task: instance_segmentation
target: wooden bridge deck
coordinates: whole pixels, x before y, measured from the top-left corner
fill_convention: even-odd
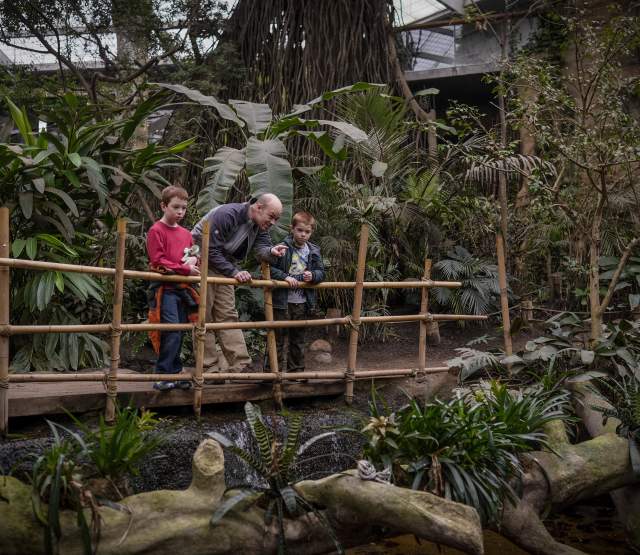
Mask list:
[[[104,409],[106,400],[105,389],[102,382],[76,381],[78,382],[53,382],[11,383],[9,387],[9,417],[33,416],[62,413],[65,409],[71,412],[83,412]],[[135,406],[149,408],[179,406],[191,406],[193,402],[193,390],[182,390],[158,391],[152,388],[154,382],[118,382],[118,399],[121,406],[131,403]],[[202,405],[263,400],[273,398],[272,382],[247,384],[235,383],[227,383],[223,385],[203,385]],[[292,382],[282,382],[283,398],[291,398],[339,395],[344,392],[344,380],[312,380],[306,383]],[[120,369],[120,373],[132,372]]]

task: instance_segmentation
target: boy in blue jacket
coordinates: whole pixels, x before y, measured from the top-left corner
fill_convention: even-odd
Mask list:
[[[291,234],[282,242],[289,247],[283,256],[271,264],[271,279],[288,281],[290,289],[276,288],[273,292],[274,320],[305,320],[317,307],[317,293],[315,289],[299,288],[300,282],[317,284],[324,280],[325,274],[319,247],[309,241],[315,227],[315,219],[310,213],[301,211],[294,214],[291,226]],[[306,343],[306,329],[302,327],[275,329],[280,370],[285,371],[285,360],[287,372],[302,372],[305,366],[304,359]],[[288,336],[288,349],[285,350],[285,340]]]

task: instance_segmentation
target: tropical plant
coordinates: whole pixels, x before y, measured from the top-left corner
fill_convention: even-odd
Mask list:
[[[65,507],[70,507],[76,511],[78,524],[81,530],[84,555],[93,555],[92,544],[92,534],[84,512],[86,496],[80,472],[79,461],[86,451],[86,446],[80,436],[59,425],[47,420],[48,424],[53,436],[53,444],[37,457],[31,471],[32,497],[32,506],[35,516],[44,525],[44,537],[45,551],[49,555],[58,553],[58,543],[61,536],[60,511]],[[62,434],[67,433],[69,438]]]
[[[594,342],[602,332],[603,315],[610,304],[621,272],[640,241],[638,213],[637,179],[637,145],[640,140],[640,124],[629,108],[633,85],[623,66],[640,41],[640,29],[637,18],[630,17],[623,10],[604,18],[583,11],[578,3],[570,3],[558,22],[570,47],[571,63],[566,63],[567,57],[545,57],[541,53],[532,65],[530,53],[524,53],[511,69],[515,109],[512,114],[536,139],[536,147],[542,151],[547,159],[566,169],[562,178],[543,188],[551,196],[553,209],[563,211],[572,222],[575,240],[588,255],[589,286],[590,338]],[[599,261],[607,229],[616,228],[622,247],[611,253],[620,256],[615,273],[611,275],[605,295],[600,295],[600,274]],[[527,99],[517,93],[523,90],[532,91]]]
[[[640,373],[633,375],[621,376],[617,378],[612,377],[594,380],[590,389],[601,399],[606,403],[604,406],[600,404],[592,405],[591,408],[602,414],[604,424],[606,425],[608,418],[614,418],[619,421],[615,432],[620,436],[629,440],[629,449],[633,472],[640,472]]]
[[[100,107],[87,104],[86,99],[68,93],[49,100],[40,119],[47,122],[46,130],[33,131],[28,113],[6,98],[12,120],[20,135],[20,142],[0,144],[0,203],[11,209],[12,256],[53,262],[76,263],[89,258],[101,263],[113,253],[111,231],[117,217],[125,214],[150,218],[145,195],[159,196],[160,187],[169,183],[159,172],[181,163],[178,155],[192,143],[191,139],[169,148],[156,144],[132,149],[128,145],[138,126],[166,102],[166,93],[156,94],[126,112],[105,114]],[[100,280],[91,276],[55,271],[19,272],[12,281],[12,321],[23,323],[72,324],[84,323],[93,317],[100,320],[105,318],[103,285]],[[50,335],[32,338],[12,338],[14,353],[13,366],[16,371],[78,368],[82,366],[102,366],[107,350],[106,344],[91,334]]]
[[[434,278],[452,281],[462,281],[462,287],[454,289],[438,288],[433,289],[434,298],[439,305],[447,308],[458,314],[486,314],[496,308],[500,292],[497,269],[496,265],[484,259],[473,256],[463,247],[457,246],[447,252],[447,258],[439,260],[433,267]]]
[[[123,408],[116,406],[115,421],[108,425],[101,414],[96,430],[69,414],[83,435],[88,460],[85,466],[85,479],[96,476],[105,479],[119,497],[130,493],[129,476],[138,476],[141,462],[158,449],[165,441],[165,437],[155,431],[159,422],[154,413],[146,410],[141,411],[131,406]]]
[[[366,83],[357,83],[351,86],[327,92],[305,104],[295,105],[293,112],[275,117],[269,105],[240,100],[230,100],[228,104],[184,86],[164,83],[156,83],[161,87],[186,96],[195,103],[213,108],[222,119],[235,125],[240,133],[241,148],[221,147],[212,157],[205,159],[204,172],[210,174],[205,187],[200,193],[197,203],[198,211],[203,215],[211,209],[226,200],[230,189],[235,185],[241,175],[247,176],[251,196],[267,192],[275,194],[281,199],[284,208],[281,220],[284,232],[290,223],[293,198],[293,176],[285,140],[296,137],[303,137],[316,143],[327,156],[344,158],[347,138],[356,143],[366,140],[366,134],[350,123],[328,119],[302,119],[301,115],[318,107],[324,102],[340,95],[372,89],[377,85]],[[335,140],[325,131],[319,130],[320,125],[336,129],[339,134]],[[316,171],[302,167],[301,171]]]
[[[327,518],[295,489],[294,468],[298,458],[312,445],[323,438],[334,435],[332,431],[317,435],[300,446],[299,442],[303,419],[298,415],[291,416],[288,420],[288,430],[284,441],[276,437],[273,430],[266,425],[259,407],[247,402],[244,408],[248,424],[258,449],[253,452],[245,450],[225,436],[217,432],[209,432],[208,435],[245,462],[265,484],[249,484],[236,491],[221,504],[212,515],[211,524],[216,526],[229,511],[241,509],[245,510],[255,503],[261,503],[265,508],[265,525],[270,526],[275,516],[278,529],[278,553],[286,553],[286,540],[284,530],[284,516],[298,517],[311,512],[318,518],[332,539],[339,554],[344,552]]]
[[[104,497],[120,498],[129,493],[128,478],[138,474],[141,462],[158,448],[163,441],[162,435],[152,433],[158,423],[154,413],[130,407],[121,409],[117,406],[113,426],[108,426],[101,417],[96,431],[68,413],[79,429],[79,433],[67,427],[48,421],[53,437],[52,445],[36,458],[30,474],[32,487],[32,505],[35,516],[45,527],[45,547],[47,554],[57,553],[61,533],[60,522],[60,511],[66,507],[76,511],[85,555],[95,555],[100,533],[100,524],[97,509],[99,503],[105,503],[117,510],[122,510],[122,506],[107,501]],[[96,480],[96,476],[108,481],[108,487]],[[91,511],[91,521],[87,522],[86,509]]]
[[[416,489],[426,490],[475,507],[485,522],[494,521],[505,501],[516,499],[512,483],[520,479],[522,472],[519,454],[546,446],[546,437],[541,427],[553,420],[567,418],[568,392],[558,392],[552,395],[538,388],[513,392],[500,382],[492,382],[487,386],[462,393],[448,401],[436,400],[424,404],[413,398],[409,404],[394,412],[379,407],[375,395],[370,403],[371,419],[359,432],[365,439],[364,456],[379,468],[390,469],[393,482]]]

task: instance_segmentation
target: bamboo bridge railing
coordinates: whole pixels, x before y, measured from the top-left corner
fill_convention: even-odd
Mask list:
[[[236,382],[272,381],[274,401],[281,406],[283,380],[333,379],[345,381],[345,401],[350,404],[353,400],[354,381],[358,379],[414,376],[431,372],[446,372],[448,367],[426,367],[427,322],[451,320],[485,320],[485,316],[428,313],[428,289],[432,287],[460,288],[461,282],[433,281],[430,276],[431,260],[425,260],[424,273],[420,280],[393,282],[364,282],[369,229],[366,224],[362,225],[358,251],[356,280],[352,282],[325,282],[314,285],[303,283],[300,287],[355,289],[352,314],[345,317],[289,321],[274,321],[271,295],[273,287],[289,287],[287,282],[270,279],[269,264],[262,264],[262,279],[255,279],[243,285],[263,288],[265,293],[265,321],[205,323],[207,283],[240,285],[234,278],[208,277],[208,261],[205,255],[201,262],[201,277],[165,275],[147,271],[125,270],[126,221],[121,219],[117,222],[116,268],[46,262],[10,258],[9,208],[0,209],[0,433],[6,434],[8,430],[8,391],[10,383],[92,381],[104,381],[107,395],[105,414],[107,422],[114,419],[118,382],[143,382],[185,380],[185,374],[118,374],[120,358],[120,339],[123,332],[190,330],[195,334],[195,366],[192,373],[194,413],[200,417],[204,380],[232,380]],[[10,320],[10,270],[17,269],[71,272],[114,277],[113,309],[111,323],[71,325],[11,325]],[[109,333],[111,337],[110,365],[104,372],[48,373],[9,373],[9,342],[12,335],[41,333]],[[122,323],[122,304],[125,279],[139,279],[150,281],[199,283],[200,287],[200,304],[197,323],[169,324]],[[346,370],[282,373],[278,366],[275,335],[276,328],[328,326],[343,325],[349,327],[349,342],[347,366]],[[361,324],[407,322],[420,321],[418,362],[416,368],[377,370],[356,370],[359,330]],[[205,333],[223,329],[261,329],[267,329],[267,347],[270,371],[261,373],[237,373],[203,372]],[[396,316],[361,316],[363,290],[374,288],[421,288],[420,314]],[[203,233],[202,253],[208,253],[208,224]]]

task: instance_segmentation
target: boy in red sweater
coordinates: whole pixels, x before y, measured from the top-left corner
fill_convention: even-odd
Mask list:
[[[162,192],[161,208],[164,216],[149,229],[147,237],[147,251],[151,269],[163,273],[171,273],[189,276],[196,276],[200,274],[197,257],[184,254],[193,246],[192,233],[178,224],[186,214],[188,194],[184,188],[177,186],[168,186]],[[150,310],[157,309],[157,302],[160,306],[160,323],[187,323],[187,312],[198,304],[184,284],[169,282],[159,282],[151,284]],[[168,331],[160,333],[158,356],[155,373],[170,374],[183,372],[180,354],[183,336],[183,331]],[[164,391],[178,387],[185,389],[191,388],[191,382],[186,380],[177,382],[156,382],[153,388]]]

